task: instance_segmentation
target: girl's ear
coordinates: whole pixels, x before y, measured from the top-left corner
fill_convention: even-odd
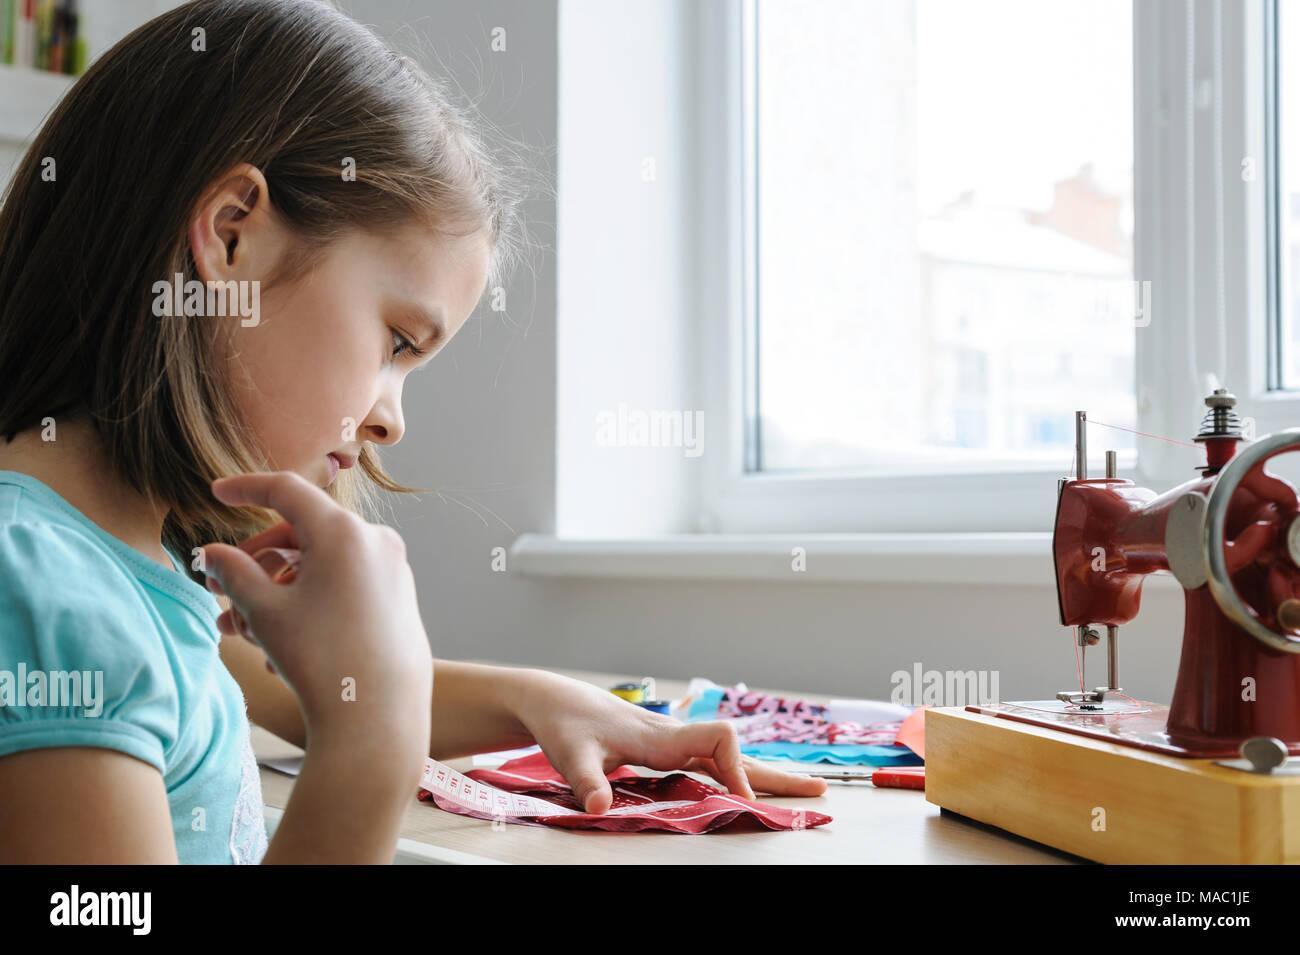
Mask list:
[[[267,184],[262,172],[251,164],[244,163],[231,170],[206,193],[191,221],[188,235],[191,254],[202,281],[222,281],[237,277],[235,273],[248,268],[255,253],[266,261],[273,260],[278,249],[257,248],[276,241],[271,234],[275,226],[270,211]]]

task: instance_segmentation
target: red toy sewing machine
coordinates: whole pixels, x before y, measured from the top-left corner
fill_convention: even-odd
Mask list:
[[[1245,741],[1259,736],[1281,739],[1289,753],[1300,753],[1300,524],[1300,504],[1294,487],[1264,470],[1268,458],[1300,446],[1300,430],[1271,434],[1234,455],[1242,434],[1233,396],[1220,389],[1205,400],[1210,409],[1195,440],[1205,446],[1206,462],[1201,475],[1160,495],[1113,476],[1113,452],[1108,453],[1108,474],[1105,478],[1087,479],[1083,414],[1078,417],[1077,479],[1061,484],[1053,545],[1062,625],[1076,626],[1083,648],[1098,638],[1089,625],[1107,626],[1111,687],[1080,694],[1057,694],[1085,707],[1104,700],[1106,689],[1117,689],[1116,628],[1137,616],[1143,578],[1154,571],[1171,571],[1185,590],[1185,617],[1182,654],[1167,723],[1168,750],[1199,756],[1235,756]]]
[[[1294,487],[1264,469],[1270,457],[1300,448],[1300,428],[1268,435],[1236,451],[1243,436],[1233,397],[1221,388],[1205,399],[1209,409],[1195,440],[1206,448],[1200,475],[1160,495],[1116,476],[1114,451],[1107,451],[1105,477],[1088,478],[1084,412],[1076,413],[1076,479],[1060,481],[1052,547],[1061,624],[1073,627],[1081,656],[1101,639],[1097,627],[1105,626],[1108,638],[1108,686],[1058,692],[1055,699],[927,710],[927,799],[944,807],[1083,856],[1109,862],[1300,862],[1300,760],[1287,761],[1288,754],[1300,754],[1300,502]],[[1182,651],[1172,701],[1168,706],[1133,699],[1119,692],[1117,629],[1137,616],[1145,576],[1161,571],[1173,574],[1185,592]],[[1115,837],[1118,811],[1123,837]]]

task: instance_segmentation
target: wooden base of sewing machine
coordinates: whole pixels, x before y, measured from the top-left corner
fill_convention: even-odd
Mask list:
[[[1262,775],[1219,766],[1210,759],[1181,758],[955,707],[926,709],[925,728],[926,800],[940,807],[1084,858],[1110,864],[1275,864],[1300,862],[1300,776]]]

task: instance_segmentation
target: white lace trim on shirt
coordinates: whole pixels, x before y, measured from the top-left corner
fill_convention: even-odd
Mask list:
[[[259,864],[266,851],[268,843],[265,826],[263,797],[260,784],[260,775],[252,748],[249,728],[245,726],[241,757],[241,780],[234,808],[230,838],[230,850],[234,864]]]

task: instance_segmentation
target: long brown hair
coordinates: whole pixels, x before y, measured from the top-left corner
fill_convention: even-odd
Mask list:
[[[236,542],[277,519],[262,509],[226,507],[211,496],[210,482],[218,476],[266,469],[266,457],[231,397],[216,348],[219,323],[159,320],[151,311],[156,280],[198,280],[187,237],[188,222],[207,187],[239,162],[255,165],[267,179],[270,202],[298,241],[274,270],[274,283],[292,281],[321,260],[331,243],[354,231],[377,232],[416,223],[452,237],[486,230],[493,247],[488,289],[498,286],[527,246],[520,209],[530,183],[523,145],[500,138],[497,150],[488,146],[495,127],[453,100],[445,86],[325,0],[192,0],[142,25],[95,61],[59,103],[21,161],[3,196],[0,223],[0,433],[6,441],[49,418],[89,416],[111,469],[130,487],[170,506],[162,540],[186,560],[194,546],[212,541]],[[413,492],[388,477],[368,441],[354,470],[341,472],[328,491],[338,503],[370,518],[376,511],[375,485],[393,492]],[[342,176],[344,156],[355,160],[355,181]],[[53,159],[54,179],[41,175]]]

